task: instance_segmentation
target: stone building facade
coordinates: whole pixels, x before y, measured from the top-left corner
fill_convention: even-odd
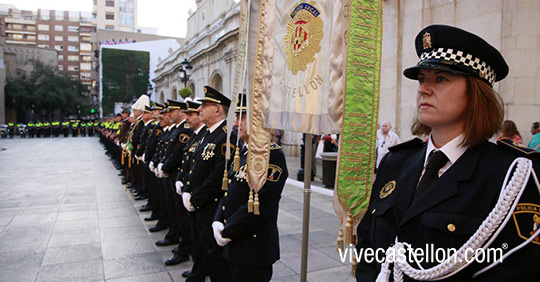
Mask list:
[[[406,79],[402,74],[402,70],[419,62],[414,47],[414,37],[424,27],[431,24],[442,24],[453,25],[475,33],[500,50],[510,68],[509,75],[503,81],[496,83],[494,88],[503,98],[505,109],[505,119],[510,119],[516,123],[526,146],[532,137],[529,131],[532,122],[540,120],[540,16],[540,0],[515,0],[510,1],[498,0],[417,0],[413,1],[395,0],[385,0],[383,11],[383,33],[379,113],[379,121],[387,120],[391,122],[403,141],[413,138],[410,130],[416,109],[417,81]]]
[[[191,14],[188,20],[187,36],[181,48],[177,50],[170,50],[170,55],[159,61],[153,82],[155,83],[156,100],[162,102],[169,98],[176,99],[180,89],[187,87],[191,89],[195,97],[204,97],[203,86],[209,85],[230,97],[233,90],[237,43],[238,39],[239,4],[232,0],[198,0],[197,5],[197,10]],[[187,73],[190,75],[189,80],[184,84],[181,79],[179,69],[186,58],[194,68]]]
[[[410,129],[416,110],[416,100],[417,82],[405,78],[402,74],[403,69],[416,64],[418,60],[414,47],[414,37],[424,27],[431,24],[444,24],[453,25],[470,31],[479,35],[500,50],[510,67],[510,72],[507,78],[495,85],[495,90],[501,94],[505,104],[505,118],[515,121],[523,137],[524,143],[528,143],[531,137],[529,129],[532,122],[540,120],[540,20],[540,1],[536,0],[409,0],[383,0],[383,29],[379,113],[379,123],[388,119],[403,141],[413,138]],[[156,101],[164,101],[168,98],[177,98],[177,91],[184,87],[177,70],[185,58],[194,66],[190,78],[186,85],[194,91],[196,97],[203,96],[202,89],[203,85],[210,85],[230,96],[233,88],[233,76],[235,69],[235,58],[234,54],[237,42],[239,6],[235,1],[197,0],[197,12],[193,12],[188,20],[188,31],[186,40],[179,50],[171,51],[171,55],[159,62],[155,80],[156,86]],[[301,134],[286,132],[283,138],[285,152],[290,155],[297,155],[299,151],[298,146],[301,142]]]

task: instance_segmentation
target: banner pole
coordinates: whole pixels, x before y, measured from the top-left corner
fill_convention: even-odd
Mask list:
[[[309,232],[310,205],[311,185],[311,178],[312,156],[312,142],[313,134],[306,134],[304,141],[305,150],[304,159],[304,195],[303,216],[302,239],[301,267],[301,282],[307,282],[307,270],[308,254]]]

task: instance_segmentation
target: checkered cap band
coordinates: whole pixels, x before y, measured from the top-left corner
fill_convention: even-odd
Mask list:
[[[474,56],[473,55],[464,53],[464,52],[448,48],[439,48],[430,52],[425,52],[421,54],[420,61],[431,59],[438,59],[448,61],[452,61],[457,63],[463,66],[470,68],[474,70],[478,73],[479,77],[489,82],[493,86],[495,82],[496,78],[496,74],[494,69],[489,65],[485,62]]]

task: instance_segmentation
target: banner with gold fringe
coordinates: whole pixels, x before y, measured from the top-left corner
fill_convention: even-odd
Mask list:
[[[343,247],[343,241],[346,245],[354,243],[355,227],[365,214],[369,201],[374,167],[377,115],[378,111],[380,70],[382,35],[382,0],[352,0],[348,10],[346,14],[350,21],[349,27],[346,78],[346,91],[342,134],[340,140],[337,177],[334,192],[334,208],[341,221],[340,236],[338,236],[338,247]]]

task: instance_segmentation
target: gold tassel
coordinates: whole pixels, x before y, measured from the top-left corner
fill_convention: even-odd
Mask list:
[[[237,145],[234,158],[234,168],[233,168],[235,172],[238,172],[240,167],[240,158],[239,149]]]
[[[128,156],[128,168],[131,168],[131,163],[132,161],[130,153]]]
[[[124,159],[125,155],[124,156],[124,151],[122,151],[121,156],[121,165],[124,165],[125,163]]]
[[[353,260],[351,264],[351,276],[354,277],[355,277],[356,270],[357,266],[357,262],[356,258],[353,258]]]
[[[258,193],[255,193],[254,207],[254,215],[260,215],[260,204],[258,196]]]
[[[227,168],[225,168],[223,177],[222,182],[222,189],[223,191],[227,191],[228,189],[228,177],[227,177],[228,175]]]
[[[344,236],[342,225],[340,223],[340,226],[337,239],[337,246],[336,251],[341,250],[343,251],[344,249],[344,240],[343,236]]]
[[[352,222],[352,216],[350,212],[347,212],[347,217],[345,227],[344,242],[346,246],[349,246],[351,244],[352,244]]]
[[[253,192],[254,191],[250,190],[248,202],[248,213],[252,213],[253,211],[254,206],[253,199]]]

